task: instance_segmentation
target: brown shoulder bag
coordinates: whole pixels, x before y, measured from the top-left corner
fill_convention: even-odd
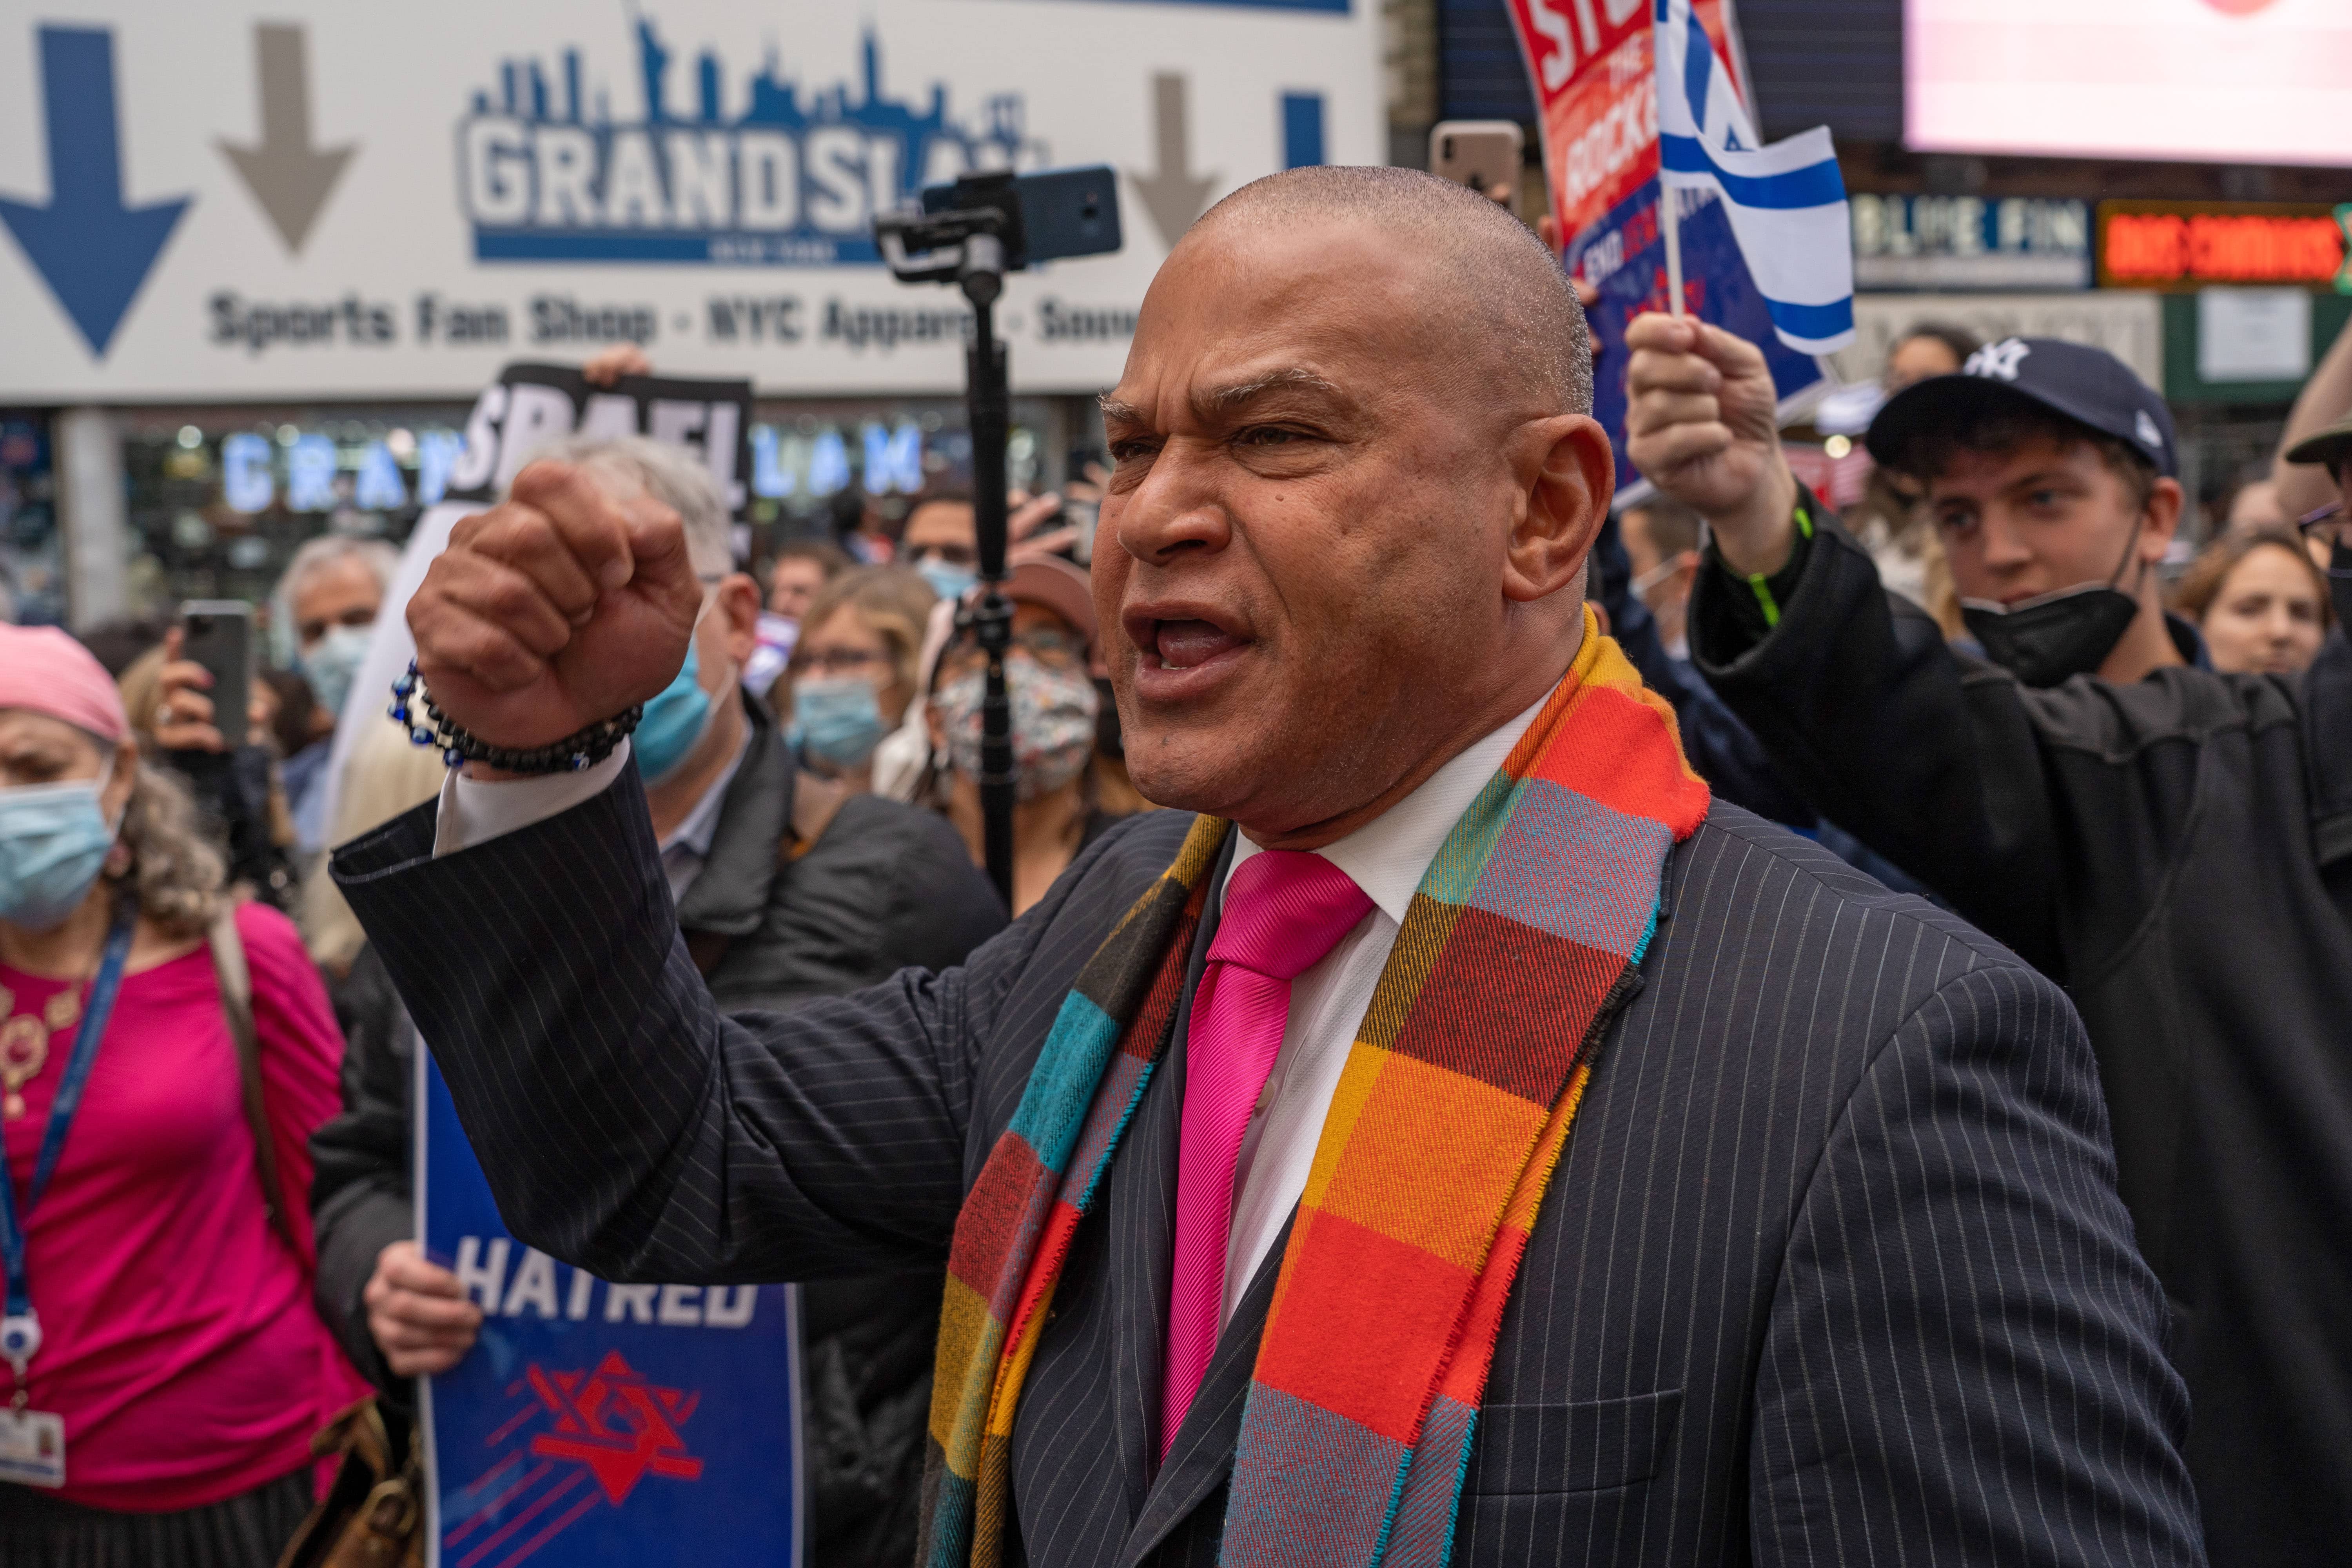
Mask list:
[[[341,1455],[335,1479],[281,1554],[278,1568],[423,1568],[422,1471],[413,1424],[389,1414],[371,1396],[339,1412],[310,1441],[313,1458]],[[300,1254],[289,1217],[267,1118],[249,968],[232,908],[223,907],[208,937],[223,1007],[238,1058],[244,1109],[255,1144],[257,1171],[272,1226],[298,1258]]]

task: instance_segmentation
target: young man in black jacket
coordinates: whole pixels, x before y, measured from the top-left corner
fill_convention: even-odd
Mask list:
[[[2167,622],[2153,570],[2179,515],[2171,420],[2160,399],[2108,354],[2053,340],[2011,338],[1890,400],[1869,432],[1873,455],[1923,484],[1970,623],[1990,661],[1953,651],[1930,618],[1882,591],[1870,558],[1790,476],[1777,443],[1770,382],[1753,346],[1694,322],[1653,315],[1630,330],[1631,453],[1652,481],[1707,516],[1715,542],[1692,608],[1694,661],[1799,788],[1831,816],[2068,987],[2088,1026],[2107,1095],[2122,1192],[2173,1310],[2168,1346],[2192,1393],[2189,1466],[2199,1486],[2211,1560],[2221,1567],[2334,1560],[2352,1537],[2352,649],[2339,626],[2305,677],[2222,676],[2197,667]]]
[[[756,645],[757,593],[749,577],[730,572],[722,503],[694,459],[634,440],[570,447],[589,468],[625,485],[635,479],[681,514],[707,598],[688,663],[640,725],[647,803],[685,945],[722,1006],[778,1011],[877,984],[902,968],[948,969],[1003,927],[1004,909],[951,828],[938,815],[837,787],[798,771],[772,714],[740,688],[740,674]],[[388,1391],[404,1392],[407,1375],[453,1366],[472,1344],[480,1316],[455,1277],[417,1252],[410,1173],[415,1032],[372,949],[363,952],[336,998],[345,1029],[344,1112],[313,1136],[320,1305],[357,1364]],[[812,1560],[849,1568],[892,1568],[912,1559],[925,1420],[944,1277],[938,1269],[806,1283],[803,1295]]]

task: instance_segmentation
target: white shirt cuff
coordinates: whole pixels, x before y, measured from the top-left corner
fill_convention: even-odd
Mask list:
[[[480,845],[572,809],[610,786],[631,754],[626,739],[604,760],[582,770],[512,780],[492,781],[468,777],[461,767],[447,772],[437,805],[434,857],[438,858]]]

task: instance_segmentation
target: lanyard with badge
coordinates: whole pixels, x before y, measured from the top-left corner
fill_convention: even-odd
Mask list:
[[[13,1398],[0,1413],[0,1479],[55,1489],[65,1483],[65,1432],[61,1415],[29,1409],[28,1365],[42,1345],[42,1331],[29,1291],[26,1225],[51,1179],[83,1092],[118,990],[133,932],[131,910],[126,908],[109,935],[71,1051],[55,1095],[30,1184],[20,1207],[13,1179],[0,1161],[0,1260],[5,1269],[5,1310],[0,1318],[0,1354],[14,1373]]]

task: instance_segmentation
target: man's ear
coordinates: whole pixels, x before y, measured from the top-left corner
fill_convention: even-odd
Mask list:
[[[715,610],[725,617],[727,643],[730,657],[739,668],[749,660],[757,645],[757,622],[761,602],[756,584],[748,574],[733,573],[722,580],[717,589]]]
[[[2178,479],[2162,476],[2154,482],[2140,519],[2141,535],[2138,554],[2151,563],[2161,559],[2174,539],[2185,500],[2185,490]]]
[[[1513,442],[1516,475],[1525,488],[1506,552],[1505,594],[1517,602],[1535,602],[1572,586],[1605,520],[1613,493],[1613,458],[1605,430],[1589,416],[1563,415],[1528,422],[1518,429]]]

